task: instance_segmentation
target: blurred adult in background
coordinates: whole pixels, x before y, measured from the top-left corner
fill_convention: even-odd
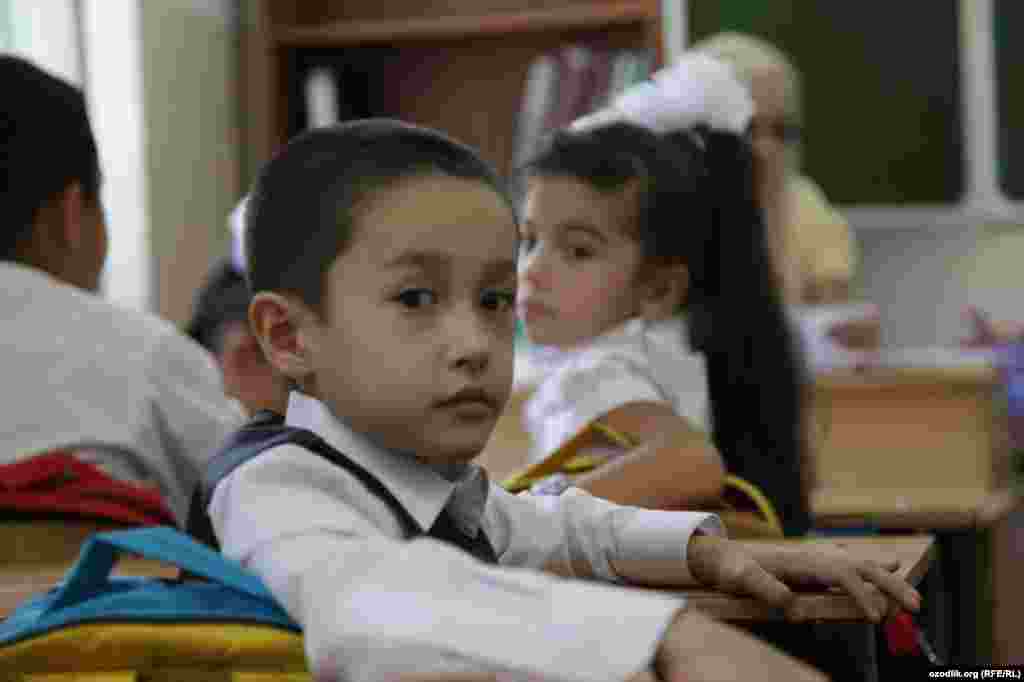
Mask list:
[[[822,190],[801,171],[803,118],[801,74],[782,51],[757,37],[731,32],[715,34],[695,44],[693,49],[729,64],[738,78],[748,87],[756,109],[748,132],[755,155],[760,200],[765,219],[769,247],[784,300],[795,308],[810,366],[814,370],[870,364],[881,343],[880,315],[876,306],[867,303],[848,307],[850,296],[858,260],[857,246],[846,219],[830,205]]]
[[[750,130],[751,142],[756,156],[760,198],[776,268],[785,299],[790,304],[840,303],[848,300],[857,262],[857,250],[847,222],[840,213],[831,207],[821,189],[801,171],[803,116],[800,74],[790,60],[775,47],[755,37],[736,33],[719,33],[695,44],[693,49],[728,63],[738,78],[748,86],[756,108]]]

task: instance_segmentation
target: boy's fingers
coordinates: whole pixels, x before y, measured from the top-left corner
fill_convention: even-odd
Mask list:
[[[766,571],[760,566],[755,564],[752,568],[744,573],[741,579],[739,587],[741,591],[761,601],[783,608],[789,605],[794,600],[794,594],[786,585]]]
[[[921,594],[903,579],[886,570],[885,567],[873,564],[867,564],[860,569],[861,574],[865,579],[879,587],[883,592],[891,597],[904,608],[912,612],[919,611],[921,603]]]
[[[883,619],[887,607],[886,600],[877,589],[872,588],[861,576],[857,570],[842,569],[836,575],[836,582],[841,589],[851,596],[869,619],[873,622],[878,623]]]

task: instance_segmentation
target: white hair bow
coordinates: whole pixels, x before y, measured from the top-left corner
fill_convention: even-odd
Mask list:
[[[570,126],[570,130],[585,130],[603,126],[619,121],[635,124],[660,134],[690,129],[702,123],[711,129],[742,134],[749,124],[754,112],[754,104],[746,87],[737,79],[729,65],[704,54],[692,53],[681,57],[675,63],[656,72],[651,79],[626,90],[605,108],[576,120]]]

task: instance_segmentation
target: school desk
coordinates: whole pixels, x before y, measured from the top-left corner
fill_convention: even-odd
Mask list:
[[[74,561],[60,562],[24,562],[0,565],[0,619],[4,618],[28,598],[49,590],[62,580]],[[172,578],[178,577],[178,569],[161,563],[148,560],[127,558],[119,560],[113,573],[115,575]]]
[[[812,501],[816,527],[841,531],[852,528],[884,533],[919,531],[935,533],[937,552],[936,569],[931,572],[928,593],[941,603],[932,604],[936,645],[955,664],[1024,664],[1024,634],[1020,626],[1024,605],[1024,589],[1019,574],[1024,562],[1024,499],[1010,491],[991,492],[939,489],[906,489],[898,491],[889,490],[863,491],[857,495],[831,497],[825,490],[816,491]]]
[[[1010,492],[1016,484],[1007,434],[1005,389],[996,368],[983,361],[947,366],[910,365],[917,356],[909,352],[904,367],[893,363],[861,372],[843,371],[817,377],[814,394],[820,437],[815,455],[817,488],[812,494],[812,511],[817,527],[836,529],[857,527],[886,532],[920,531],[936,533],[938,554],[934,591],[949,592],[946,609],[935,614],[944,629],[937,635],[953,663],[1024,663],[1024,638],[1010,621],[1024,609],[1024,593],[1008,568],[1024,549],[1024,525],[1016,496]]]
[[[813,406],[818,431],[815,452],[815,473],[818,487],[826,491],[830,498],[845,499],[867,491],[932,490],[954,491],[955,495],[997,491],[1006,488],[1012,473],[1005,418],[1005,399],[997,371],[986,363],[951,367],[880,367],[861,372],[843,370],[819,375],[814,383]]]
[[[854,558],[870,560],[880,563],[898,562],[897,574],[913,585],[919,583],[927,571],[934,554],[934,541],[930,535],[919,534],[902,536],[870,536],[768,540],[748,540],[743,543],[793,548],[806,547],[810,549],[837,546]],[[683,591],[692,604],[714,617],[728,621],[762,621],[781,620],[785,617],[775,609],[751,598],[731,595],[716,591],[691,589]],[[829,622],[864,622],[864,616],[853,598],[844,593],[832,591],[798,592],[795,606],[812,621]]]
[[[3,565],[18,564],[63,563],[73,561],[78,555],[81,546],[88,537],[98,532],[122,529],[127,526],[111,522],[69,519],[59,520],[0,520],[0,543]]]
[[[878,629],[866,619],[852,597],[837,591],[798,592],[795,606],[808,617],[808,624],[783,622],[784,614],[753,599],[707,590],[687,590],[683,592],[694,606],[715,617],[745,628],[800,657],[826,672],[837,682],[868,680],[872,682],[879,680],[879,664],[876,647],[885,644],[876,639]],[[750,540],[745,543],[765,543],[783,547],[806,547],[839,546],[849,555],[882,563],[897,562],[899,566],[895,573],[916,586],[928,570],[934,554],[932,537],[924,535],[882,537],[854,537],[834,539],[818,539]],[[875,590],[875,597],[881,602],[884,598]]]

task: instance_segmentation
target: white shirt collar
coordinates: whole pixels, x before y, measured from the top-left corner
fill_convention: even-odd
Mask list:
[[[412,456],[387,450],[353,429],[333,414],[323,402],[297,391],[291,391],[285,420],[288,425],[309,430],[321,437],[330,445],[361,466],[389,490],[425,532],[429,530],[446,505],[454,520],[464,531],[474,534],[480,525],[487,497],[488,482],[485,472],[478,466],[470,464],[456,481],[448,480],[426,463]]]
[[[665,338],[688,345],[689,337],[685,315],[679,314],[654,321],[649,321],[642,317],[634,317],[614,326],[597,336],[582,342],[576,348],[564,349],[553,347],[537,346],[536,351],[547,364],[555,366],[578,357],[579,353],[596,347],[615,346],[627,339],[648,336],[655,338]]]

